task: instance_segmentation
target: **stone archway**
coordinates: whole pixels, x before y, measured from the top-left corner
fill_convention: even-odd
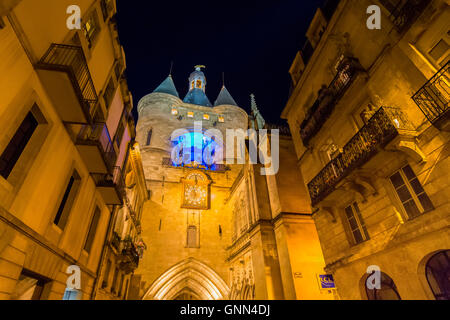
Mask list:
[[[173,300],[186,295],[187,293],[199,300],[221,300],[228,299],[230,290],[226,284],[216,272],[205,264],[192,258],[184,260],[172,267],[160,276],[151,286],[144,296],[143,300]]]

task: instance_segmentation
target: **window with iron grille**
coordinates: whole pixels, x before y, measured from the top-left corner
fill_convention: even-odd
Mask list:
[[[362,217],[358,204],[355,201],[352,205],[348,206],[345,210],[347,220],[351,233],[352,237],[356,244],[362,243],[363,242],[369,240],[369,235],[366,228],[365,223]]]
[[[6,148],[3,152],[0,157],[0,174],[3,178],[8,179],[13,169],[31,138],[36,129],[38,125],[38,121],[31,112],[29,112],[19,127],[11,140]]]
[[[429,198],[411,167],[407,165],[389,178],[394,187],[398,196],[409,218],[413,218],[418,216],[423,213],[433,210],[434,208]]]

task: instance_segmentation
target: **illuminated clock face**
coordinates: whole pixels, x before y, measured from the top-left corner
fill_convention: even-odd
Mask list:
[[[189,174],[184,183],[183,207],[187,208],[198,209],[208,209],[208,184],[205,178],[202,174],[198,173]]]
[[[187,184],[185,187],[185,205],[186,205],[194,207],[205,207],[207,204],[207,186],[199,185],[195,185]]]

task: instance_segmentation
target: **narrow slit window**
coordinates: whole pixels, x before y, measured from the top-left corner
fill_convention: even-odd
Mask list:
[[[147,137],[146,145],[149,146],[150,146],[152,137],[152,130],[151,128],[148,132]]]
[[[187,230],[187,247],[190,248],[197,248],[198,246],[198,236],[197,227],[195,226],[189,226]]]

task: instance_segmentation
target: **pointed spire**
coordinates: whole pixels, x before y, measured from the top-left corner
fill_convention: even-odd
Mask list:
[[[214,106],[225,105],[231,105],[238,106],[237,104],[225,86],[223,86],[214,104]]]
[[[169,94],[174,96],[179,97],[179,95],[177,91],[171,75],[170,75],[152,92],[157,93],[164,93]]]
[[[252,116],[256,123],[257,128],[255,129],[263,129],[265,125],[265,121],[260,112],[257,106],[254,93],[250,95],[251,99],[251,104]]]

